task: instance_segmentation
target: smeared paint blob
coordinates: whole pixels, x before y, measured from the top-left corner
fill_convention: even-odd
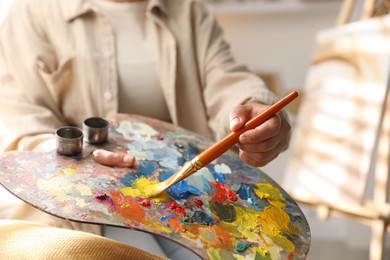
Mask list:
[[[138,161],[137,172],[142,174],[145,175],[149,175],[153,173],[153,172],[159,168],[159,164],[155,162],[145,161],[140,161],[139,163]]]
[[[250,247],[251,247],[251,244],[245,243],[237,243],[236,246],[236,251],[241,253],[245,251]]]
[[[195,211],[191,218],[192,223],[196,223],[205,225],[209,225],[212,224],[212,218],[204,212],[200,211]]]
[[[120,121],[118,128],[117,126],[117,131],[123,135],[123,137],[130,140],[134,138],[134,139],[141,138],[149,138],[150,136],[154,136],[159,134],[160,133],[150,126],[144,123],[140,122]]]
[[[231,174],[232,172],[228,165],[227,165],[223,163],[224,164],[218,164],[214,166],[215,173],[216,172],[224,174]]]
[[[94,193],[94,198],[100,202],[100,203],[104,203],[108,205],[111,209],[115,211],[116,210],[116,206],[113,201],[106,193],[103,193],[99,191]]]
[[[182,225],[178,217],[176,216],[174,217],[172,217],[168,219],[168,223],[171,229],[177,232],[184,233],[187,231]]]
[[[211,211],[223,221],[230,222],[232,222],[236,220],[237,219],[236,212],[236,211],[233,205],[224,205],[217,202],[210,201],[209,203]]]
[[[243,200],[248,200],[251,196],[251,190],[250,186],[244,184],[243,183],[237,192],[238,196]]]
[[[208,175],[203,175],[204,172],[205,174],[205,171],[202,171],[202,169],[200,170],[191,176],[191,178],[187,178],[186,180],[188,184],[206,193],[207,192],[211,190],[211,187],[209,182],[213,182],[216,180],[212,179],[213,180],[207,180],[209,179],[205,177]],[[206,171],[206,172],[206,174],[211,172]]]
[[[128,173],[124,175],[125,176],[120,179],[121,184],[123,184],[125,186],[131,186],[132,183],[137,179],[143,176],[141,175],[143,174],[133,173]]]
[[[153,136],[153,138],[160,141],[164,140],[164,137],[163,136],[159,134],[160,135],[157,135]]]
[[[264,234],[271,238],[274,242],[285,250],[289,252],[294,252],[295,248],[294,244],[282,235],[285,233],[291,233],[289,227],[290,223],[290,219],[288,214],[284,210],[274,206],[268,206],[263,211],[258,213],[257,222],[261,228]]]
[[[161,217],[161,221],[165,221],[170,218],[175,217],[178,215],[176,214],[171,214]]]
[[[216,189],[216,191],[214,197],[211,198],[211,201],[218,202],[221,204],[224,204],[228,202],[228,200],[232,201],[236,201],[237,199],[237,198],[236,194],[224,185],[220,183],[216,182],[212,183],[212,184]]]
[[[225,184],[225,178],[223,173],[217,172],[214,171],[213,174],[213,176],[217,183],[218,182],[224,184]]]
[[[145,212],[139,204],[134,201],[131,197],[125,196],[121,193],[115,190],[111,190],[113,191],[110,191],[110,196],[112,200],[116,207],[116,211],[128,221],[133,222],[133,221],[140,222],[142,223],[145,217]]]
[[[178,213],[182,215],[184,215],[185,210],[186,209],[177,203],[173,201],[169,201],[168,203],[168,207],[174,212]]]
[[[200,227],[199,230],[199,237],[204,245],[206,246],[204,247],[212,247],[229,250],[233,250],[233,247],[231,239],[231,235],[226,229],[225,231],[222,227],[215,225],[211,225],[213,226],[204,227]]]
[[[150,200],[150,199],[139,198],[137,201],[139,204],[145,207],[147,207],[151,205]]]
[[[192,195],[197,196],[203,195],[202,194],[202,192],[197,188],[193,186],[188,184],[187,180],[183,180],[179,182],[172,186],[167,189],[167,192],[173,199],[178,200],[185,199]],[[171,171],[166,173],[161,176],[162,181],[166,180],[167,179],[172,176],[175,172]]]
[[[72,167],[66,167],[68,168],[60,169],[56,172],[59,174],[72,175],[76,173],[76,168]]]
[[[135,197],[148,198],[148,191],[155,189],[156,185],[160,184],[159,183],[150,181],[147,179],[143,177],[141,177],[133,182],[131,187],[123,187],[118,189],[125,195],[135,198]],[[163,192],[158,195],[154,197],[153,196],[153,200],[158,201],[168,200],[169,198],[168,194],[165,192]]]
[[[255,257],[254,259],[257,260],[272,260],[270,253],[266,248],[260,247],[260,248],[256,250]]]
[[[286,200],[281,194],[278,188],[274,187],[272,184],[268,183],[259,183],[255,185],[255,189],[254,190],[257,196],[261,199],[267,199],[267,200],[270,204],[280,208],[284,208],[286,204],[285,202]]]
[[[197,207],[200,208],[201,208],[202,204],[203,206],[203,201],[202,200],[198,198],[194,198],[193,200]]]
[[[100,192],[98,192],[93,196],[97,199],[103,201],[107,200],[108,196],[107,194]]]
[[[189,185],[188,184],[186,180],[183,180],[179,182],[167,189],[168,194],[173,198],[177,200],[185,199],[189,196],[193,195],[195,196],[199,196],[203,193],[200,190],[193,186]]]

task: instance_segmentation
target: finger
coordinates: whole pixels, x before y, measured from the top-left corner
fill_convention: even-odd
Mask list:
[[[134,165],[136,160],[134,156],[129,154],[120,153],[116,153],[101,149],[96,149],[92,154],[92,156],[93,160],[100,164],[112,167],[130,167]]]
[[[242,134],[239,138],[239,142],[245,144],[262,142],[278,135],[280,131],[282,126],[281,124],[281,120],[278,116],[274,116],[259,126],[252,130],[249,130]]]
[[[248,153],[244,151],[240,150],[239,156],[242,161],[249,165],[256,167],[261,167],[266,165],[273,160],[278,157],[279,153],[270,152],[264,153]]]
[[[232,131],[236,131],[243,127],[246,121],[247,121],[251,111],[251,108],[246,106],[241,105],[236,107],[234,107],[229,116],[230,120],[230,130]]]
[[[277,137],[273,137],[266,140],[260,142],[254,143],[238,143],[237,146],[240,149],[246,152],[251,153],[255,153],[268,152],[274,150],[279,143],[280,141]]]

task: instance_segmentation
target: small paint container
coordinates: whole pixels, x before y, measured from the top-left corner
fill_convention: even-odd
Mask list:
[[[101,144],[106,142],[108,137],[108,125],[109,125],[108,121],[102,118],[98,117],[92,117],[85,119],[83,125],[83,130],[84,134],[86,137],[86,141],[91,144]]]
[[[56,135],[56,140],[57,152],[60,154],[68,156],[76,155],[80,153],[81,153],[83,146],[83,134],[82,130],[76,127],[70,126],[66,126],[64,127],[58,128],[55,133]]]

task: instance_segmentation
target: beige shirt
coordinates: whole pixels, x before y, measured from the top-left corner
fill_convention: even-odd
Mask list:
[[[113,27],[115,39],[115,52],[118,70],[118,113],[129,113],[142,115],[166,121],[171,121],[167,105],[158,78],[156,63],[152,51],[152,40],[151,29],[152,24],[151,19],[147,19],[146,12],[148,1],[134,2],[115,2],[104,0],[90,0],[92,4],[96,6],[98,10],[106,16]]]
[[[8,17],[3,23],[0,30],[0,151],[16,149],[23,150],[32,150],[44,141],[53,137],[53,133],[56,128],[66,125],[80,126],[85,118],[91,116],[107,117],[118,112],[118,85],[117,63],[115,55],[115,41],[113,28],[107,18],[97,12],[90,2],[83,0],[15,0]],[[200,2],[191,0],[150,0],[147,9],[147,15],[153,23],[152,29],[156,37],[153,48],[156,54],[157,72],[172,122],[210,138],[220,138],[229,132],[229,113],[233,107],[250,99],[258,100],[264,103],[271,103],[274,97],[259,78],[234,61],[229,48],[212,14]]]

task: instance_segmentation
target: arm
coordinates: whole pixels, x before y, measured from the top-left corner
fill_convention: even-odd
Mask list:
[[[205,102],[209,112],[211,129],[214,129],[217,138],[219,139],[230,131],[235,131],[242,127],[246,122],[265,109],[267,106],[275,101],[275,97],[267,88],[258,76],[251,73],[247,68],[236,63],[231,54],[228,44],[224,41],[222,32],[212,15],[199,5],[198,10],[198,18],[196,22],[198,30],[198,41],[199,49],[203,50],[199,59],[203,65],[203,76],[204,94]],[[280,112],[274,117],[255,129],[247,132],[240,137],[238,146],[240,158],[249,165],[256,166],[263,166],[276,158],[279,154],[287,148],[290,136],[290,131],[291,127],[284,113]]]
[[[40,23],[39,7],[30,6],[24,1],[16,1],[11,8],[8,16],[3,23],[0,30],[0,86],[1,90],[0,101],[0,151],[15,150],[30,150],[42,148],[47,140],[53,139],[54,129],[64,124],[65,121],[55,100],[46,86],[46,82],[42,76],[49,67],[53,67],[56,62],[54,53],[45,37],[44,31]],[[51,141],[50,149],[54,148]]]

